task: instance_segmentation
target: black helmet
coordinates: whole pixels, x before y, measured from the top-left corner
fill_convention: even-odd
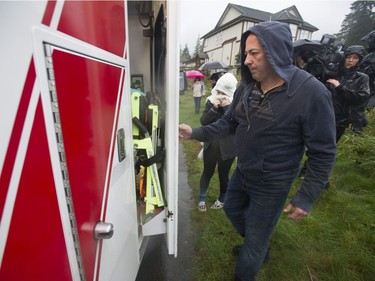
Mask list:
[[[360,40],[363,41],[368,44],[369,49],[375,49],[375,30],[374,30],[370,32],[365,36]]]
[[[346,56],[351,54],[355,54],[359,55],[361,59],[365,56],[365,50],[363,46],[359,45],[350,45],[345,51],[344,55]]]

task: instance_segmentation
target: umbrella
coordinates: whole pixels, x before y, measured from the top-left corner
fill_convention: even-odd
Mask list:
[[[204,78],[204,75],[199,71],[195,70],[191,70],[186,72],[186,76],[188,79],[203,78]]]
[[[303,54],[308,56],[309,57],[323,50],[324,46],[323,44],[305,39],[300,39],[293,42],[294,54],[294,56],[302,55]]]
[[[199,70],[203,70],[218,69],[223,69],[229,67],[224,62],[218,61],[214,61],[205,63],[201,66],[200,66]]]
[[[210,80],[214,80],[217,81],[220,77],[226,73],[227,72],[221,71],[213,73],[210,77]]]

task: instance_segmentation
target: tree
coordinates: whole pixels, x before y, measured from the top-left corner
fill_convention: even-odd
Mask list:
[[[363,45],[362,38],[371,31],[375,29],[375,1],[363,1],[359,0],[352,3],[350,8],[351,12],[346,16],[341,26],[340,33],[336,34],[337,38],[343,42],[345,46],[356,45]]]
[[[185,46],[183,50],[181,52],[181,47],[180,50],[180,60],[181,62],[185,62],[191,59],[191,58],[187,44],[185,44]]]
[[[196,42],[196,45],[194,49],[194,52],[193,57],[196,57],[199,53],[203,52],[203,44],[201,42],[200,37],[199,39],[200,35],[199,34]]]

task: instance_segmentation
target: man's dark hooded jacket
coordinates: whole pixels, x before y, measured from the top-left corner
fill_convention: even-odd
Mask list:
[[[301,160],[307,147],[307,170],[301,187],[291,203],[308,212],[326,184],[335,159],[336,146],[335,141],[335,121],[331,95],[324,85],[308,73],[292,65],[292,53],[293,49],[290,31],[288,25],[274,22],[265,22],[252,27],[242,35],[241,42],[242,59],[241,68],[242,83],[236,91],[230,108],[221,119],[210,125],[193,129],[191,138],[201,141],[206,141],[227,135],[230,131],[235,131],[237,162],[238,167],[243,176],[248,182],[268,180],[274,181],[285,180],[294,180],[299,173]],[[256,35],[264,49],[267,57],[276,72],[285,82],[283,86],[269,93],[262,102],[258,102],[256,95],[252,93],[256,82],[252,77],[250,70],[244,63],[246,57],[244,53],[246,40],[250,33]]]

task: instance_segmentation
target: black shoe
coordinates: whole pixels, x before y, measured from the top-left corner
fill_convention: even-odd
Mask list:
[[[362,134],[363,133],[361,128],[353,128],[352,131],[357,134]]]

